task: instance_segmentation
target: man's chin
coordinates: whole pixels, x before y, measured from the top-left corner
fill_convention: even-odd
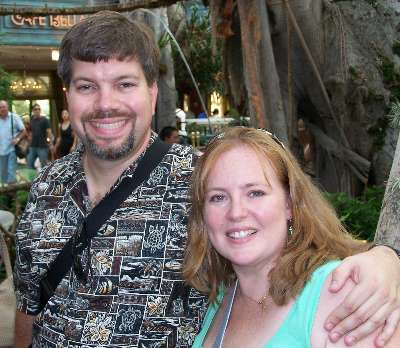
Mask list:
[[[134,144],[132,139],[131,141],[119,146],[112,146],[114,147],[106,146],[101,146],[97,144],[91,143],[90,142],[85,144],[85,148],[90,156],[100,160],[112,161],[116,161],[124,159],[130,156],[134,149]]]

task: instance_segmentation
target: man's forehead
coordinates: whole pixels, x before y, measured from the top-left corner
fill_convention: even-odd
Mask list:
[[[144,77],[144,71],[142,66],[138,60],[134,58],[130,57],[123,60],[112,58],[107,60],[99,60],[95,62],[92,62],[75,59],[72,61],[71,70],[71,75],[72,79],[80,78],[84,75],[100,74],[100,76],[104,76],[104,74],[111,76],[115,74],[120,75],[121,71],[127,74],[132,74],[140,76],[143,75]]]
[[[110,56],[112,57],[102,59],[98,59],[95,61],[83,60],[76,58],[72,58],[71,62],[72,62],[71,66],[76,65],[74,64],[84,63],[96,65],[99,64],[109,64],[107,63],[113,64],[117,62],[124,63],[136,63],[140,64],[138,59],[134,56],[131,56],[123,58],[119,58],[118,56]]]

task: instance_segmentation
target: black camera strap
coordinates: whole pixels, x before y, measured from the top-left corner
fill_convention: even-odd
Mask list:
[[[83,250],[89,245],[91,240],[98,232],[101,227],[111,216],[120,205],[144,180],[148,178],[153,169],[159,164],[171,146],[163,142],[158,137],[148,149],[138,164],[133,176],[128,176],[122,179],[121,183],[113,190],[105,196],[84,220],[80,234],[70,238],[56,258],[51,264],[48,271],[40,282],[40,307],[36,314],[40,313],[54,293],[57,287],[63,278],[73,265],[73,253],[74,249]]]

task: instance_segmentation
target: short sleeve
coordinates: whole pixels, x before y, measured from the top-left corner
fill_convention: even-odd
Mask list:
[[[27,204],[24,212],[21,217],[16,233],[16,258],[14,270],[14,281],[16,297],[16,305],[18,310],[27,314],[34,314],[39,307],[40,294],[39,291],[39,285],[40,275],[34,270],[31,251],[34,246],[30,237],[32,215],[35,209],[37,198],[35,194],[35,182],[32,186]]]

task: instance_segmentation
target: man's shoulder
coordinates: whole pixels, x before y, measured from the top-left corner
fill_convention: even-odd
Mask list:
[[[13,116],[12,117],[17,119],[21,119],[21,116],[14,112],[9,112],[9,116]]]
[[[53,182],[58,182],[63,183],[70,182],[78,174],[80,166],[80,156],[78,152],[73,152],[56,160],[51,162],[42,169],[39,174],[35,180],[36,183],[41,183],[46,182],[48,183]]]
[[[192,157],[196,159],[197,159],[198,155],[198,152],[192,146],[188,145],[177,144],[173,144],[170,149],[169,152],[170,153],[178,156],[185,157]]]

